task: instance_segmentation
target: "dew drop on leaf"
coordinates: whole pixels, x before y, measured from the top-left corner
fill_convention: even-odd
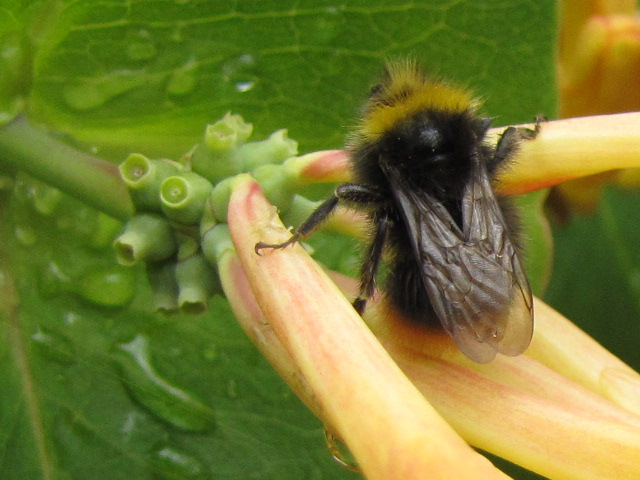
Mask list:
[[[148,76],[144,71],[118,70],[100,77],[89,79],[74,83],[70,83],[64,87],[63,94],[63,98],[69,108],[78,111],[88,111],[101,107],[109,101],[131,90],[144,85],[148,82]]]
[[[119,265],[113,265],[100,268],[93,268],[89,271],[74,281],[73,291],[86,300],[96,305],[107,307],[120,307],[126,305],[132,298],[135,292],[135,274],[133,270]]]
[[[62,335],[43,329],[38,329],[31,337],[35,350],[47,358],[51,360],[55,361],[64,365],[68,365],[74,362],[75,358],[74,351],[71,343]]]
[[[184,96],[192,92],[195,88],[197,84],[198,65],[195,59],[191,58],[183,65],[173,71],[167,84],[167,92],[170,96],[177,97]]]
[[[246,72],[254,67],[256,63],[254,56],[250,54],[243,54],[226,62],[222,66],[222,71],[224,76],[228,79],[241,73]]]
[[[150,42],[146,41],[141,41],[137,42],[133,42],[128,45],[126,51],[127,56],[132,60],[136,61],[147,60],[151,59],[157,54],[157,50],[155,46]]]
[[[40,293],[45,297],[59,294],[63,292],[69,291],[71,280],[68,274],[64,272],[56,262],[49,262],[40,274],[39,281]]]
[[[242,93],[245,92],[252,90],[255,86],[255,82],[253,81],[247,81],[243,82],[240,82],[236,83],[236,90]]]
[[[204,432],[214,428],[214,413],[212,409],[190,393],[169,382],[158,373],[152,363],[148,338],[143,335],[137,335],[130,343],[116,345],[114,358],[120,371],[123,383],[133,398],[151,414],[177,428],[188,431]]]
[[[108,98],[101,89],[99,85],[88,83],[81,83],[83,84],[70,85],[66,86],[63,93],[64,94],[64,98],[68,106],[75,110],[82,111],[90,110],[101,106],[106,102]]]
[[[20,244],[27,247],[32,246],[37,242],[37,236],[33,228],[27,225],[17,225],[14,229],[14,233],[16,238]]]
[[[152,461],[156,475],[159,479],[166,480],[170,480],[179,478],[191,480],[197,480],[207,478],[206,469],[202,461],[197,458],[191,453],[185,450],[169,444],[163,443],[155,446],[153,453]]]

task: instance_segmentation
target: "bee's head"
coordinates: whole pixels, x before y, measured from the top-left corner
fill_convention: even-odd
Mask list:
[[[401,122],[421,111],[445,111],[454,113],[461,112],[475,112],[478,103],[468,91],[453,85],[425,76],[415,61],[407,59],[387,64],[380,82],[371,88],[369,98],[363,110],[360,123],[354,134],[366,142],[374,141],[383,136]]]

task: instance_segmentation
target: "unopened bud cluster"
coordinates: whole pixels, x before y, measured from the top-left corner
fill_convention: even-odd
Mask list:
[[[213,294],[220,292],[220,284],[215,265],[222,252],[232,247],[226,222],[231,183],[236,174],[251,172],[262,186],[268,198],[283,211],[293,204],[298,185],[296,163],[285,161],[297,154],[297,142],[288,138],[286,130],[279,130],[263,141],[248,141],[254,127],[238,115],[227,113],[221,120],[207,126],[202,141],[178,161],[166,159],[150,159],[139,153],[132,153],[119,167],[120,173],[131,194],[137,213],[126,225],[124,231],[113,243],[120,264],[133,265],[144,261],[154,294],[155,309],[169,313],[179,310],[188,313],[201,313],[207,308],[208,300]]]

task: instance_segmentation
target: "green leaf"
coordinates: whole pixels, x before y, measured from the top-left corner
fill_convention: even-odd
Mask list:
[[[549,287],[545,299],[556,308],[603,344],[606,348],[636,369],[640,369],[640,331],[638,327],[640,315],[640,254],[638,212],[640,208],[640,199],[636,193],[610,188],[606,192],[596,213],[587,217],[575,217],[566,226],[559,226],[554,229],[556,259]]]
[[[218,119],[229,109],[255,124],[255,139],[263,138],[278,128],[288,128],[290,137],[300,142],[300,151],[340,147],[358,109],[386,58],[412,53],[435,72],[472,87],[486,102],[485,113],[497,117],[496,124],[530,121],[538,112],[554,116],[554,1],[435,1],[427,2],[357,1],[340,4],[312,1],[213,2],[190,0],[123,1],[56,0],[24,2],[9,0],[0,8],[0,122],[24,108],[30,122],[43,122],[75,148],[118,162],[134,151],[153,157],[176,159],[200,140],[206,124]],[[322,426],[295,398],[241,332],[223,299],[215,298],[206,314],[196,317],[151,315],[151,291],[142,269],[118,270],[110,245],[120,225],[64,194],[69,192],[84,198],[92,191],[103,200],[90,202],[98,206],[110,202],[101,177],[85,174],[86,189],[61,193],[22,175],[0,183],[2,204],[0,361],[3,383],[0,399],[0,471],[2,479],[210,479],[357,478],[334,463],[325,448]],[[109,211],[126,213],[126,203]],[[350,265],[352,257],[336,261]]]
[[[232,4],[190,1],[114,2],[98,7],[90,1],[73,2],[49,16],[47,41],[36,52],[29,107],[33,116],[94,146],[128,152],[134,149],[150,156],[181,154],[197,141],[204,124],[218,118],[228,109],[241,114],[256,125],[258,138],[285,126],[301,144],[301,151],[340,146],[356,111],[387,57],[410,53],[423,60],[430,69],[473,87],[487,102],[487,111],[502,124],[529,121],[539,112],[551,116],[555,110],[551,56],[555,39],[552,1],[537,2],[439,1],[412,4],[384,1],[350,2],[341,6],[306,0],[302,2],[243,2]]]

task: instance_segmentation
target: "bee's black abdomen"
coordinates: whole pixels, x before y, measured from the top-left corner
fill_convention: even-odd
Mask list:
[[[436,315],[425,289],[422,278],[421,265],[411,258],[393,263],[386,278],[384,288],[387,303],[407,320],[436,329],[441,329],[442,327]]]

